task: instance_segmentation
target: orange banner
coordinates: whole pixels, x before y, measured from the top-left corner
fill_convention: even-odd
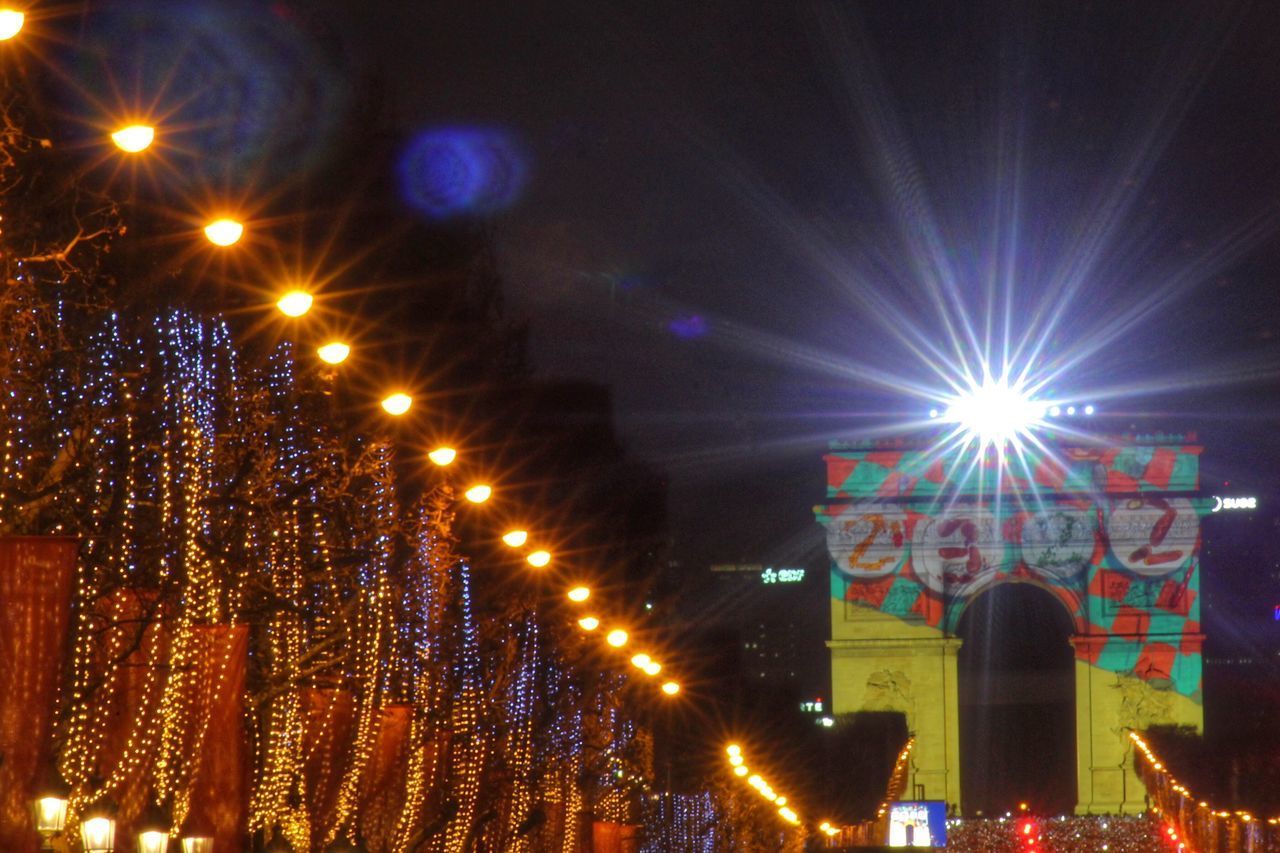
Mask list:
[[[249,791],[249,766],[244,724],[244,698],[249,626],[238,624],[193,626],[199,671],[194,682],[199,716],[208,715],[208,726],[200,739],[187,825],[213,833],[215,850],[248,850],[247,824]]]
[[[412,721],[412,705],[388,705],[381,710],[380,724],[370,759],[365,773],[360,821],[361,833],[370,851],[390,850],[404,798],[404,777],[407,763],[405,750]]]
[[[41,766],[49,760],[49,743],[54,707],[67,641],[71,593],[78,541],[67,537],[0,537],[0,850],[24,853],[37,848],[37,838],[33,830],[30,803]]]
[[[347,762],[355,719],[355,696],[350,690],[309,688],[302,691],[304,760],[303,771],[308,800],[307,805],[313,836],[320,838],[329,826]]]

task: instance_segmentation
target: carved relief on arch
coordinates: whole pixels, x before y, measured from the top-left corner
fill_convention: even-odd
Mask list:
[[[867,678],[862,706],[863,711],[896,711],[906,714],[908,729],[914,726],[915,701],[910,678],[900,670],[883,669],[870,673]]]

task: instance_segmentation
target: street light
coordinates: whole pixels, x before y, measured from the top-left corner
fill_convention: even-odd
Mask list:
[[[286,292],[276,303],[278,309],[288,317],[295,318],[305,315],[311,308],[314,300],[311,294],[303,290],[297,289]]]
[[[25,16],[22,12],[8,8],[0,9],[0,41],[12,39],[22,30],[25,19]]]
[[[100,803],[89,808],[82,816],[80,827],[81,842],[85,853],[114,853],[116,824],[113,811],[106,803]]]
[[[317,348],[317,354],[322,360],[329,364],[336,365],[341,363],[346,360],[350,353],[350,346],[345,343],[337,341],[332,341]]]
[[[168,815],[154,806],[139,820],[137,835],[138,853],[166,853],[169,844],[171,821]]]
[[[502,535],[502,541],[507,545],[514,548],[523,546],[528,541],[528,531],[520,529],[514,529]]]
[[[638,653],[631,658],[632,665],[639,669],[645,669],[651,662],[649,655],[642,653]]]
[[[483,484],[477,484],[467,489],[464,494],[467,500],[478,505],[485,502],[492,496],[492,489],[489,485]]]
[[[214,838],[209,836],[189,834],[182,838],[182,847],[183,853],[213,853],[214,847]]]
[[[648,675],[652,677],[658,675],[662,668],[661,665],[656,661],[651,661],[641,669]]]
[[[579,619],[578,623],[581,628],[586,631],[594,631],[600,626],[600,620],[594,616],[586,616]]]
[[[452,463],[457,457],[457,452],[454,448],[446,446],[442,446],[430,451],[427,455],[429,460],[434,464],[440,467],[445,467]]]
[[[679,693],[680,689],[680,685],[674,681],[668,681],[662,685],[662,689],[663,693],[669,696],[673,696]]]
[[[136,124],[124,127],[111,133],[111,137],[115,145],[121,150],[127,153],[138,153],[147,149],[154,142],[155,128],[147,125]]]
[[[222,218],[213,221],[205,226],[204,232],[208,240],[218,246],[225,247],[233,245],[239,241],[243,235],[244,229],[243,224],[235,220],[227,218]]]
[[[527,555],[526,560],[530,565],[536,568],[542,568],[549,564],[552,555],[546,550],[536,550]]]
[[[401,392],[396,392],[385,397],[381,402],[382,407],[388,413],[394,416],[400,416],[406,413],[412,405],[412,399],[408,394]]]
[[[572,601],[577,602],[582,602],[587,600],[590,595],[590,590],[584,586],[579,586],[572,589],[567,593],[567,597]]]
[[[626,644],[628,640],[628,635],[626,631],[621,629],[614,629],[607,635],[606,640],[610,645],[616,648],[620,648]]]
[[[37,795],[32,804],[34,827],[42,839],[42,849],[54,850],[51,841],[53,837],[63,832],[66,821],[70,789],[55,769],[50,768],[45,781],[37,791]]]

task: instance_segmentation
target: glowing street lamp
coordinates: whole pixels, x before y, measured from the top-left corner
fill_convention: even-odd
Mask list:
[[[167,853],[170,834],[171,822],[166,814],[153,807],[139,822],[137,833],[137,841],[138,853]]]
[[[740,765],[735,767],[733,771],[736,776],[742,777],[746,777],[749,771],[745,765]]]
[[[127,153],[138,153],[148,149],[154,140],[155,134],[154,127],[139,124],[127,126],[113,132],[111,137],[115,145],[121,150]]]
[[[594,631],[600,626],[600,620],[594,616],[586,616],[579,619],[578,623],[581,628],[586,631]]]
[[[741,747],[737,744],[731,744],[726,747],[726,751],[728,755],[733,756],[741,756]]]
[[[332,341],[317,348],[317,355],[325,362],[332,365],[340,364],[346,360],[350,353],[350,346],[345,343],[337,341]]]
[[[546,550],[536,550],[527,555],[526,560],[530,565],[536,568],[542,568],[549,564],[552,555]]]
[[[227,247],[235,244],[240,240],[244,232],[243,224],[235,220],[227,218],[223,218],[211,222],[205,226],[204,232],[208,240],[218,246]]]
[[[65,828],[70,792],[70,788],[51,767],[46,782],[38,789],[36,797],[32,804],[33,818],[35,829],[42,839],[42,848],[52,850],[52,838],[63,832]]]
[[[0,9],[0,41],[11,39],[17,35],[23,27],[25,19],[24,13],[10,8]]]
[[[400,416],[405,414],[410,408],[412,404],[412,399],[409,395],[402,392],[396,392],[385,397],[381,402],[382,408],[388,413],[394,416]]]
[[[507,545],[514,548],[523,546],[528,541],[528,531],[520,529],[514,529],[505,533],[502,537],[502,541]]]
[[[580,603],[586,601],[590,595],[590,589],[584,586],[579,586],[572,589],[567,593],[567,597],[572,601]]]
[[[83,814],[80,827],[81,844],[85,853],[114,853],[116,822],[110,809],[104,803],[92,807]]]
[[[484,484],[477,484],[467,489],[464,494],[467,500],[478,505],[485,502],[492,496],[492,488]]]
[[[445,467],[452,463],[457,457],[457,452],[454,448],[446,446],[442,446],[430,451],[427,455],[429,460],[434,464],[440,467]]]
[[[610,645],[616,648],[620,648],[626,644],[628,640],[628,635],[626,631],[621,629],[614,629],[607,635],[606,640]]]
[[[631,658],[632,665],[643,670],[651,663],[651,659],[648,654],[638,653]]]
[[[182,838],[182,847],[183,853],[213,853],[214,845],[214,838],[207,836],[190,834],[186,835]]]
[[[679,693],[680,689],[680,685],[674,681],[668,681],[663,684],[661,690],[662,688],[663,693],[669,696],[673,696]]]
[[[651,660],[646,666],[642,667],[643,671],[649,676],[653,677],[660,673],[662,668],[660,663]]]
[[[276,303],[278,309],[288,317],[296,318],[305,315],[313,305],[313,295],[302,290],[291,290],[284,294]]]

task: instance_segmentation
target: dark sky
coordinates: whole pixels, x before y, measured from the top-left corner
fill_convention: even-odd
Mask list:
[[[693,565],[732,560],[785,562],[810,558],[822,542],[809,508],[821,499],[823,450],[826,440],[921,416],[931,404],[908,389],[915,382],[946,390],[930,363],[975,366],[1004,339],[1040,341],[1032,368],[1058,371],[1048,392],[1099,402],[1099,429],[1121,432],[1133,424],[1201,427],[1213,477],[1253,479],[1261,491],[1275,470],[1280,318],[1275,207],[1280,194],[1280,15],[1267,3],[1199,2],[716,2],[403,2],[322,0],[297,7],[335,34],[350,66],[382,78],[404,130],[473,126],[506,135],[528,165],[521,191],[494,216],[510,315],[531,320],[534,361],[544,375],[592,378],[613,386],[620,430],[630,450],[669,472],[678,555]],[[977,343],[947,337],[968,320]]]

